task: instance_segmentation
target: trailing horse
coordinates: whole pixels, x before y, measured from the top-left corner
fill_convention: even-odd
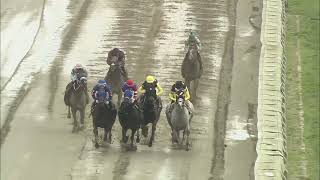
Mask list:
[[[113,94],[117,94],[118,96],[118,100],[117,104],[119,108],[119,106],[121,101],[122,95],[122,89],[121,91],[122,86],[124,83],[126,79],[126,77],[124,77],[124,75],[121,69],[121,66],[113,63],[114,64],[111,64],[107,74],[105,78],[106,81],[111,85]]]
[[[146,93],[138,99],[140,99],[140,107],[142,107],[143,113],[142,131],[142,135],[145,137],[149,136],[148,135],[148,126],[146,126],[150,123],[152,123],[152,132],[148,146],[151,147],[154,139],[156,128],[157,123],[160,117],[160,114],[162,110],[162,103],[160,97],[157,98],[155,90],[150,90],[146,89]]]
[[[73,83],[68,84],[66,88],[65,98],[65,103],[68,107],[68,119],[70,116],[70,109],[71,109],[73,120],[74,120],[72,133],[77,132],[84,126],[85,109],[87,104],[87,97],[86,93],[87,89],[87,80],[85,77],[81,77],[81,78]],[[81,128],[79,125],[77,114],[78,110],[80,113],[80,118]]]
[[[189,150],[190,146],[189,138],[190,132],[190,124],[192,117],[191,111],[190,113],[188,109],[194,110],[193,109],[193,105],[189,101],[188,103],[189,109],[186,106],[187,106],[186,102],[183,95],[183,91],[176,97],[176,101],[171,105],[173,106],[171,111],[170,113],[170,108],[171,104],[168,105],[166,109],[166,115],[169,126],[170,125],[172,132],[172,142],[175,143],[179,143],[180,137],[180,131],[183,131],[183,138],[181,142],[182,144],[184,141],[186,135],[186,150]]]
[[[197,49],[196,45],[191,45],[188,51],[185,56],[184,60],[182,64],[181,70],[182,76],[185,80],[185,82],[187,86],[190,91],[191,96],[191,100],[197,99],[196,98],[196,92],[198,87],[199,81],[200,77],[201,78],[203,71],[203,67],[201,57]],[[193,86],[191,89],[191,82],[193,82]]]
[[[124,93],[124,99],[120,106],[119,112],[118,113],[119,121],[122,127],[122,138],[121,142],[126,143],[127,143],[128,139],[128,137],[126,134],[128,129],[131,129],[131,134],[130,138],[131,142],[131,148],[133,148],[134,144],[134,136],[137,131],[137,137],[136,142],[138,143],[140,142],[139,131],[143,119],[143,115],[141,111],[137,105],[135,105],[133,98],[133,92],[127,89]]]
[[[93,130],[95,137],[95,147],[97,148],[99,147],[98,140],[98,127],[100,128],[104,128],[104,139],[102,139],[106,142],[111,143],[112,134],[111,131],[116,118],[117,112],[117,111],[112,103],[113,102],[108,101],[108,94],[104,91],[98,91],[97,94],[97,101],[93,109],[92,115],[93,121]]]

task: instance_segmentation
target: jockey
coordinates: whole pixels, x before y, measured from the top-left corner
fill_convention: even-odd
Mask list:
[[[128,75],[126,70],[124,66],[125,66],[125,56],[124,52],[118,49],[119,48],[115,48],[110,51],[109,51],[107,59],[107,64],[110,65],[113,63],[119,65],[120,65],[122,72],[122,73],[126,80],[127,78],[128,80]],[[116,57],[116,59],[114,62],[113,57]]]
[[[134,81],[130,79],[126,81],[126,82],[122,87],[122,92],[125,92],[126,90],[130,90],[134,92],[133,97],[134,101],[132,102],[136,102],[137,96],[137,86],[134,82]]]
[[[88,74],[85,68],[80,64],[76,64],[74,68],[72,69],[71,74],[71,82],[67,85],[65,93],[65,103],[69,106],[70,104],[69,99],[73,85],[78,79],[79,81],[81,77],[83,77],[87,78],[88,76]],[[89,95],[87,91],[87,87],[85,87],[86,89],[86,97],[87,105],[89,102]]]
[[[97,92],[100,91],[104,91],[108,94],[108,98],[110,99],[106,99],[110,102],[112,108],[113,108],[112,101],[112,93],[110,85],[108,85],[106,81],[102,79],[103,80],[99,80],[97,84],[94,87],[92,91],[91,95],[94,100],[92,104],[91,111],[92,112],[96,104],[98,96],[97,98]]]
[[[195,32],[191,31],[189,35],[187,40],[185,42],[185,49],[189,50],[189,49],[193,43],[194,44],[195,44],[197,48],[198,52],[201,48],[201,43],[199,39],[196,35]]]
[[[148,75],[146,78],[146,79],[143,84],[139,87],[138,92],[143,94],[143,96],[146,92],[146,89],[150,90],[154,90],[156,95],[157,102],[158,104],[162,101],[161,100],[159,97],[163,92],[163,90],[157,80],[154,76]]]
[[[73,82],[80,79],[82,77],[86,77],[87,79],[88,75],[88,74],[85,68],[80,64],[76,64],[74,68],[72,69],[71,74],[71,81]]]
[[[184,83],[185,82],[180,81],[176,81],[172,86],[171,91],[169,94],[169,98],[171,101],[170,108],[169,106],[169,111],[170,113],[173,109],[173,105],[175,101],[176,103],[176,99],[178,95],[177,93],[182,92],[183,92],[184,99],[186,103],[186,106],[190,113],[192,113],[192,106],[190,101],[189,101],[191,96],[190,95],[189,91],[187,87]]]

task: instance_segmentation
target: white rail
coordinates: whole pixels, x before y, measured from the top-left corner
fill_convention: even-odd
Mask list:
[[[286,164],[287,158],[286,141],[285,94],[285,71],[286,61],[284,53],[285,29],[285,12],[286,0],[263,0],[262,22],[261,35],[261,43],[262,43],[259,68],[259,79],[258,102],[258,125],[258,138],[256,150],[258,155],[255,163],[255,167],[254,171],[256,180],[287,180],[287,175]]]

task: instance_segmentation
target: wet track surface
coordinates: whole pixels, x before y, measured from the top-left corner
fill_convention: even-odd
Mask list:
[[[222,161],[216,161],[215,150],[216,137],[215,128],[215,119],[217,110],[219,85],[224,79],[220,77],[220,73],[227,46],[228,33],[233,26],[229,10],[233,4],[226,0],[203,1],[135,0],[89,0],[57,2],[50,0],[46,0],[43,7],[43,1],[30,3],[35,5],[32,29],[41,29],[30,31],[30,36],[36,36],[35,41],[31,39],[23,41],[32,48],[26,57],[22,54],[16,57],[7,57],[21,63],[18,67],[2,61],[8,58],[1,55],[1,69],[9,69],[1,75],[1,119],[2,135],[5,130],[1,151],[1,179],[15,180],[48,179],[96,180],[101,179],[139,179],[143,180],[156,179],[166,180],[219,179],[223,172],[214,172],[217,167],[223,167]],[[89,74],[89,89],[99,79],[103,78],[107,72],[106,57],[107,52],[114,47],[118,47],[126,52],[126,65],[130,78],[142,83],[146,74],[155,75],[165,91],[162,97],[164,107],[157,127],[154,147],[138,144],[137,151],[125,151],[120,144],[120,125],[117,120],[113,128],[113,139],[111,145],[97,149],[93,146],[91,120],[88,116],[89,106],[85,121],[87,129],[77,134],[71,134],[72,121],[66,118],[66,108],[63,102],[64,89],[69,80],[69,74],[75,63],[80,63],[87,67]],[[204,63],[204,73],[201,79],[195,109],[195,115],[191,124],[191,152],[171,146],[170,129],[164,113],[165,106],[169,103],[167,95],[172,84],[181,78],[181,66],[185,53],[184,42],[191,28],[196,31],[202,43],[201,55]],[[12,18],[1,10],[1,36],[5,35],[3,20]],[[7,36],[8,42],[14,37]],[[1,42],[1,52],[5,51]],[[36,21],[41,18],[41,23]],[[28,52],[27,46],[24,53]]]

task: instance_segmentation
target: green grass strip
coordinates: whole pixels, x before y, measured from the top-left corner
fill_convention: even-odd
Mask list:
[[[288,59],[287,68],[287,82],[286,86],[287,100],[287,117],[288,149],[288,163],[289,179],[302,179],[319,180],[319,153],[320,155],[319,146],[319,133],[320,129],[319,116],[319,85],[319,39],[319,25],[320,21],[319,10],[319,0],[289,0],[287,35],[286,54]],[[304,132],[303,136],[299,135],[299,126],[298,122],[299,116],[299,98],[297,74],[297,58],[296,54],[297,50],[297,38],[300,38],[300,52],[302,64],[302,92],[304,116]],[[296,16],[297,14],[300,21],[300,32],[296,33]],[[305,159],[307,166],[306,172],[307,177],[302,176],[304,163]],[[306,148],[304,155],[301,147],[301,139],[302,137]]]

